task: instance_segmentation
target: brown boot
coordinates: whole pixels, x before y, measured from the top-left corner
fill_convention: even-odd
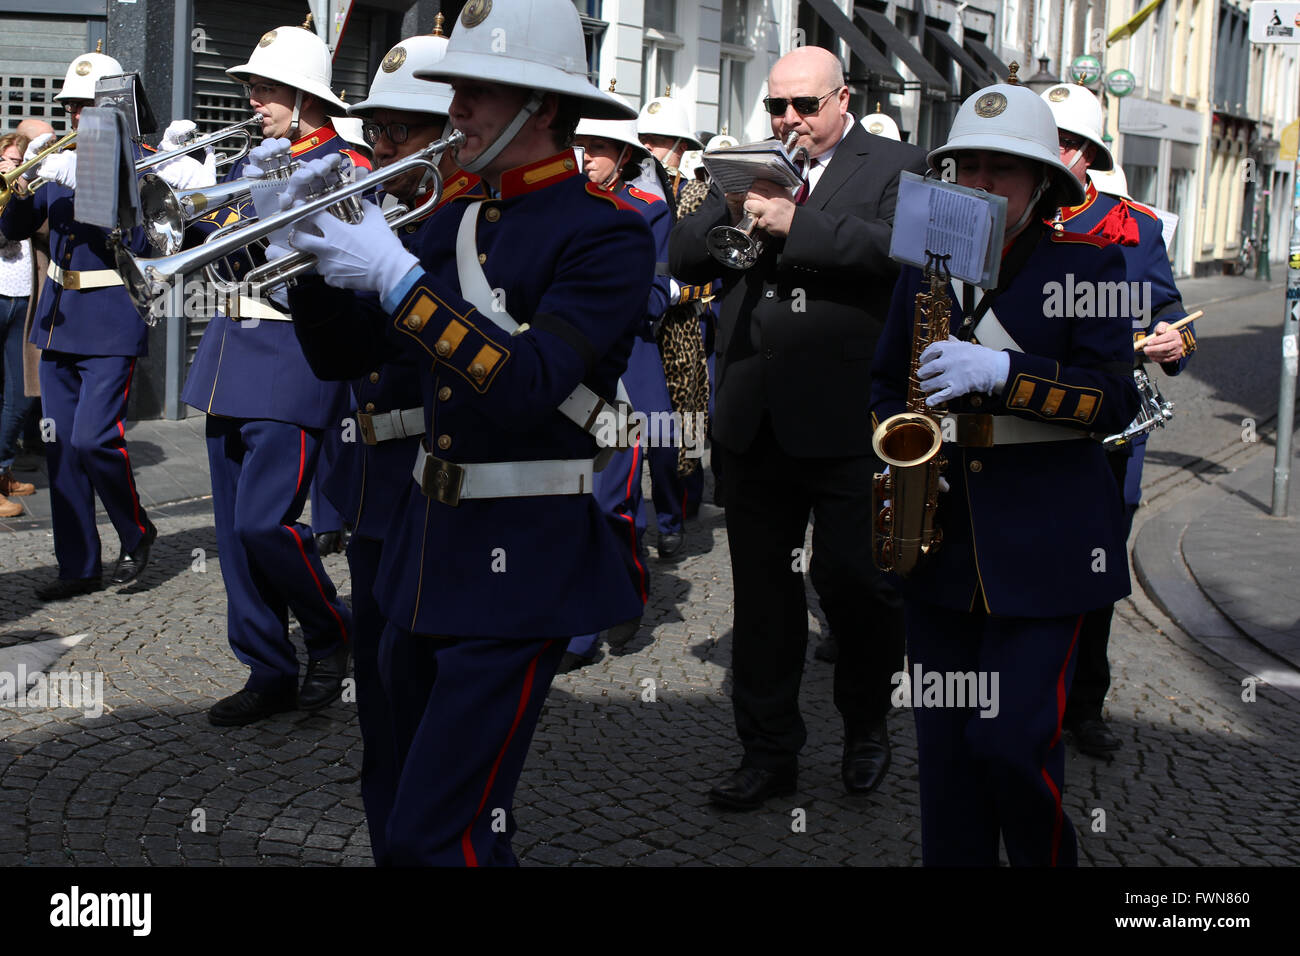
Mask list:
[[[0,494],[0,518],[7,518],[14,517],[24,514],[24,507],[18,502],[12,501],[2,494]]]
[[[27,482],[22,482],[14,478],[9,468],[0,470],[0,495],[9,496],[28,496],[35,493],[35,484]]]

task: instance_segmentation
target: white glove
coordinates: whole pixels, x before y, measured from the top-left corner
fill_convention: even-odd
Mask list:
[[[216,181],[216,157],[215,152],[212,147],[205,148],[205,157],[203,163],[204,169],[209,177],[214,185]]]
[[[950,489],[950,485],[941,474],[938,478],[938,490],[942,493],[947,493]],[[893,500],[886,498],[881,504],[882,508],[887,508],[891,506]],[[890,466],[886,465],[881,475],[888,476],[890,472]]]
[[[991,394],[1003,387],[1009,373],[1010,354],[968,342],[964,342],[950,336],[947,341],[933,343],[921,353],[918,374],[921,390],[927,394],[926,404],[931,407],[974,392]]]
[[[363,202],[364,216],[362,223],[354,225],[345,223],[324,209],[299,224],[290,234],[289,240],[294,249],[316,255],[318,271],[329,285],[341,288],[377,291],[382,299],[387,296],[420,260],[405,249],[386,221],[382,211],[373,202]]]
[[[328,188],[333,188],[340,183],[339,169],[344,164],[344,157],[340,154],[333,154],[324,158],[303,163],[294,171],[279,198],[281,210],[300,205]],[[354,169],[355,179],[363,178],[369,171],[360,166]]]
[[[291,143],[289,139],[266,139],[261,144],[250,151],[247,162],[242,171],[242,175],[249,178],[264,178],[265,170],[287,164],[290,160]]]
[[[24,153],[23,162],[25,163],[29,161],[42,150],[54,142],[56,138],[56,134],[52,132],[51,133],[43,134],[30,141]]]
[[[189,156],[182,156],[164,163],[155,169],[156,174],[175,189],[207,188],[215,185],[215,177],[204,164]]]
[[[189,120],[181,119],[172,122],[165,131],[158,147],[158,151],[162,153],[170,152],[183,146],[190,139],[197,128],[195,123]]]
[[[72,190],[76,190],[76,152],[72,150],[63,150],[46,158],[37,168],[37,176],[63,185]]]

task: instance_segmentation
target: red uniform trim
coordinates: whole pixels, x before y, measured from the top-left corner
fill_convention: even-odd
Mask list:
[[[1084,202],[1076,206],[1068,207],[1062,207],[1060,210],[1060,221],[1065,222],[1070,220],[1089,208],[1097,198],[1098,191],[1090,179],[1086,185]]]
[[[607,200],[614,204],[617,208],[637,212],[638,210],[632,205],[612,192],[604,189],[595,183],[589,181],[586,185],[586,190],[589,195],[596,196]]]
[[[648,586],[647,575],[639,557],[639,550],[636,532],[635,515],[628,514],[619,516],[627,520],[633,561],[638,573],[638,592],[644,605],[648,600]],[[633,464],[630,469],[627,484],[625,488],[625,500],[631,499],[634,483],[640,480],[642,459],[640,446],[639,442],[634,448]]]
[[[576,158],[571,150],[565,150],[546,158],[509,170],[502,174],[501,180],[500,197],[506,199],[541,189],[578,174]]]
[[[301,537],[295,528],[286,524],[281,525],[290,533],[297,545],[300,555],[314,582],[325,606],[338,625],[342,639],[345,644],[349,643],[349,637],[346,628],[337,612],[325,594],[319,578],[305,552],[305,548]]]
[[[128,486],[132,498],[133,510],[133,520],[143,535],[148,532],[140,519],[140,500],[133,479],[133,474],[128,452],[126,446],[123,420],[119,417],[115,423],[122,443],[119,449],[123,457]],[[123,395],[123,409],[126,409],[135,366],[137,360],[133,358],[129,368]]]
[[[344,148],[338,151],[348,156],[356,166],[369,170],[373,168],[369,159],[363,153],[351,148]]]
[[[504,741],[495,758],[480,800],[473,817],[463,832],[461,840],[462,850],[466,865],[472,867],[478,866],[477,857],[472,844],[472,831],[488,800],[500,766],[523,717],[531,694],[536,672],[538,660],[552,645],[554,641],[547,641],[536,656],[530,661],[526,671],[519,699],[511,726]]]
[[[1130,208],[1136,211],[1144,213],[1154,220],[1159,221],[1159,216],[1151,209],[1128,199],[1122,199],[1121,201]]]
[[[1054,242],[1091,245],[1097,248],[1104,248],[1112,243],[1102,236],[1052,230],[1050,239]]]
[[[648,204],[665,201],[662,197],[634,186],[628,186],[628,193]]]
[[[1061,666],[1056,683],[1056,694],[1057,714],[1056,729],[1047,750],[1050,751],[1060,743],[1063,719],[1067,704],[1068,692],[1066,685],[1066,674],[1070,660],[1074,655],[1082,625],[1085,616],[1079,614],[1070,645]],[[1057,866],[1062,829],[1064,821],[1061,794],[1044,765],[1039,770],[1054,801],[1054,819],[1050,859],[1050,866]]]
[[[305,468],[305,430],[300,430],[300,459],[297,479],[295,487],[295,498],[302,486]]]

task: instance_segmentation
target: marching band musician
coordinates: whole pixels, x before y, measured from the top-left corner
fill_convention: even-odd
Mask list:
[[[325,480],[325,492],[343,505],[344,518],[353,529],[346,548],[352,588],[354,674],[357,682],[357,704],[363,747],[361,787],[374,858],[379,865],[387,862],[386,837],[387,821],[396,791],[397,762],[392,734],[386,729],[390,711],[378,670],[379,644],[386,622],[373,593],[389,523],[398,512],[407,487],[412,484],[410,468],[425,428],[418,361],[410,353],[398,353],[351,383],[358,408],[359,442],[343,445],[344,458]],[[434,35],[406,38],[388,52],[374,78],[367,99],[348,108],[353,115],[364,118],[363,132],[381,169],[416,152],[451,131],[446,120],[452,97],[450,85],[415,79],[414,71],[430,69],[443,57],[447,45],[439,13]],[[443,184],[439,205],[485,197],[478,177],[458,170],[450,150],[437,163]],[[423,171],[415,170],[384,184],[384,190],[413,211],[429,198]],[[398,234],[405,248],[417,249],[425,219],[404,226]]]
[[[294,335],[289,317],[268,300],[240,294],[228,297],[225,316],[218,314],[206,328],[183,391],[183,401],[207,414],[206,429],[216,530],[228,603],[228,638],[236,656],[251,669],[245,688],[217,702],[209,711],[209,721],[218,726],[244,725],[288,709],[321,710],[339,697],[348,657],[352,619],[320,562],[311,528],[300,520],[326,429],[338,428],[348,412],[348,388],[342,383],[321,381],[311,372]],[[288,153],[297,162],[342,153],[364,169],[366,161],[337,135],[329,118],[347,109],[330,90],[331,56],[324,42],[308,29],[284,25],[264,34],[247,62],[226,72],[247,85],[250,105],[263,117],[264,142],[228,172],[226,181],[262,175],[264,165]],[[197,222],[194,232],[205,233],[255,215],[251,199],[223,208]],[[302,627],[309,658],[303,685],[298,687],[299,662],[288,632],[287,615],[291,609]],[[252,263],[244,256],[233,263],[234,278],[240,280]]]
[[[1083,203],[1060,210],[1056,221],[1060,227],[1099,236],[1117,244],[1124,256],[1128,283],[1140,283],[1134,305],[1144,301],[1150,310],[1149,322],[1133,321],[1134,340],[1145,337],[1144,350],[1135,354],[1135,364],[1140,367],[1146,357],[1159,364],[1167,375],[1179,375],[1197,345],[1193,324],[1171,330],[1170,325],[1187,314],[1172,275],[1160,219],[1150,210],[1130,200],[1101,193],[1088,175],[1088,170],[1113,171],[1114,161],[1102,138],[1102,107],[1094,94],[1082,86],[1059,83],[1041,93],[1057,122],[1061,160],[1086,188]],[[1079,642],[1078,663],[1065,714],[1065,724],[1083,753],[1109,760],[1122,741],[1105,727],[1101,709],[1111,680],[1107,655],[1113,604],[1087,613]],[[1145,432],[1107,456],[1124,495],[1124,535],[1127,539],[1141,494],[1141,476],[1148,436]]]
[[[73,219],[77,153],[71,147],[51,154],[36,167],[35,176],[49,180],[42,187],[11,199],[0,218],[0,229],[12,242],[30,238],[49,221],[50,262],[29,342],[42,350],[39,375],[45,416],[53,423],[47,454],[58,579],[36,590],[42,601],[60,600],[101,589],[101,546],[95,518],[95,498],[97,494],[120,539],[120,552],[110,580],[114,585],[134,581],[146,567],[157,531],[139,500],[125,438],[125,420],[136,361],[147,354],[147,326],[136,311],[116,270],[106,230]],[[75,131],[79,126],[82,110],[93,104],[97,80],[123,73],[119,61],[98,51],[78,56],[69,67],[59,95]],[[157,166],[156,172],[175,186],[202,182],[202,165],[187,156]],[[136,227],[126,240],[133,253],[144,253],[148,246],[143,229]],[[51,132],[30,143],[23,160],[30,160],[55,140]],[[134,159],[143,159],[147,148],[133,143]]]
[[[1133,417],[1138,399],[1129,371],[1132,344],[1124,316],[1065,316],[1044,306],[1049,287],[1072,273],[1100,283],[1124,278],[1121,253],[1101,238],[1048,229],[1045,220],[1083,198],[1083,188],[1059,158],[1056,126],[1044,102],[1022,85],[999,84],[977,91],[958,110],[947,143],[929,154],[931,168],[955,158],[957,183],[1008,198],[1006,234],[998,288],[981,296],[970,285],[951,292],[953,337],[924,348],[917,372],[928,406],[945,403],[958,417],[957,442],[945,442],[947,492],[940,494],[937,520],[944,540],[904,582],[909,663],[923,673],[983,675],[1001,691],[990,707],[915,705],[920,687],[911,693],[918,738],[923,861],[927,865],[998,865],[1000,834],[1012,865],[1074,865],[1076,836],[1062,810],[1064,759],[1060,726],[1083,614],[1129,593],[1120,516],[1121,501],[1101,447],[1088,433],[1123,428]],[[894,292],[889,319],[872,367],[872,412],[877,421],[902,410],[911,372],[914,301],[922,282],[920,270],[905,267]],[[1096,509],[1061,508],[1062,499],[1096,502]],[[980,427],[966,433],[961,417]]]
[[[710,374],[707,358],[716,316],[708,312],[702,300],[713,295],[713,284],[690,286],[669,278],[672,302],[659,324],[657,338],[672,407],[685,420],[709,414]],[[668,174],[674,222],[699,208],[708,191],[707,183],[681,173],[682,156],[689,150],[703,150],[703,144],[691,131],[684,106],[667,94],[652,99],[641,108],[636,126],[639,139]],[[702,501],[704,482],[699,458],[689,459],[685,449],[651,448],[648,455],[658,527],[660,557],[671,558],[684,547],[684,520],[696,516]]]
[[[590,491],[601,404],[612,400],[647,299],[655,261],[651,232],[633,207],[582,177],[569,145],[578,118],[631,118],[635,113],[589,84],[581,23],[568,0],[470,0],[439,64],[417,77],[450,81],[455,92],[449,119],[467,138],[458,155],[462,167],[483,177],[490,200],[443,205],[420,233],[419,258],[404,250],[373,206],[360,226],[317,214],[293,232],[290,243],[314,256],[326,283],[378,293],[379,300],[337,292],[318,281],[301,281],[290,293],[297,325],[319,370],[342,378],[372,369],[385,338],[414,355],[421,371],[426,431],[413,478],[388,530],[374,594],[388,622],[380,648],[380,669],[389,697],[401,774],[387,829],[388,863],[469,865],[514,863],[512,798],[545,695],[570,635],[598,631],[637,615],[642,603],[622,565],[620,548]],[[290,189],[308,189],[322,163],[296,173]],[[527,44],[499,43],[500,37],[528,37]]]

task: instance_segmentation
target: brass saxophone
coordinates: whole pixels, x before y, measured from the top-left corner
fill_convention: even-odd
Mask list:
[[[942,433],[940,422],[946,413],[946,405],[928,407],[918,377],[920,355],[931,343],[948,339],[951,302],[946,289],[950,276],[944,256],[930,254],[922,278],[922,287],[914,299],[914,321],[906,409],[879,424],[872,437],[873,452],[889,467],[889,474],[876,473],[873,483],[873,510],[876,514],[873,537],[873,561],[879,569],[906,576],[915,569],[921,560],[940,546],[943,535],[936,522],[940,478],[947,462],[941,453]]]

